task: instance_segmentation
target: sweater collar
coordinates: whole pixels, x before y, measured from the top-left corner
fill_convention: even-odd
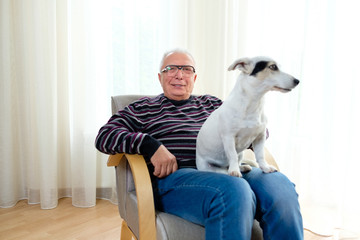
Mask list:
[[[168,98],[163,94],[161,95],[174,105],[176,106],[180,106],[184,105],[188,103],[192,100],[193,96],[191,95],[188,99],[182,100],[173,100]]]

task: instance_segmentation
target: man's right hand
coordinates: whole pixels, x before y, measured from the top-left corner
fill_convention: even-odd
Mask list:
[[[171,153],[168,150],[164,145],[161,145],[153,155],[150,160],[154,167],[154,171],[153,173],[155,177],[161,178],[165,177],[176,171],[178,168],[176,157]]]

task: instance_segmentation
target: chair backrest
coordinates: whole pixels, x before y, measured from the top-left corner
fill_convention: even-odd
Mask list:
[[[123,163],[116,167],[117,196],[118,198],[118,207],[121,217],[126,221],[128,225],[137,237],[139,236],[139,228],[137,202],[137,198],[135,190],[135,186],[133,178],[132,173],[128,164]],[[116,96],[112,96],[111,101],[112,115],[123,109],[130,104],[135,101],[146,96],[144,95],[120,95]]]
[[[124,108],[131,103],[134,102],[134,101],[146,96],[153,97],[152,95],[120,95],[116,96],[112,96],[111,99],[112,114],[114,114],[118,112],[120,110]]]

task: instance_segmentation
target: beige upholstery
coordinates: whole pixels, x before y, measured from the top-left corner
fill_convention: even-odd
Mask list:
[[[118,201],[118,206],[120,214],[123,220],[121,235],[121,240],[127,240],[133,238],[143,240],[198,240],[205,239],[205,234],[204,227],[187,221],[176,216],[162,212],[155,211],[150,178],[144,158],[140,155],[124,154],[118,154],[109,156],[108,166],[115,166],[116,170],[116,174]],[[142,97],[138,95],[125,95],[121,96],[116,96],[112,97],[112,112],[115,113],[132,102]],[[252,234],[252,239],[262,239],[262,231],[255,219]],[[276,163],[270,154],[266,149],[266,158],[269,163],[277,167]],[[248,158],[254,158],[250,150],[244,154]]]

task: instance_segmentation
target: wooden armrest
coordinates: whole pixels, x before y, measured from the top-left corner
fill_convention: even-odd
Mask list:
[[[107,166],[117,166],[122,161],[128,161],[133,177],[136,191],[137,199],[138,212],[139,228],[139,240],[156,240],[155,210],[153,194],[151,181],[145,159],[142,155],[134,154],[123,154],[110,155],[108,161]]]

